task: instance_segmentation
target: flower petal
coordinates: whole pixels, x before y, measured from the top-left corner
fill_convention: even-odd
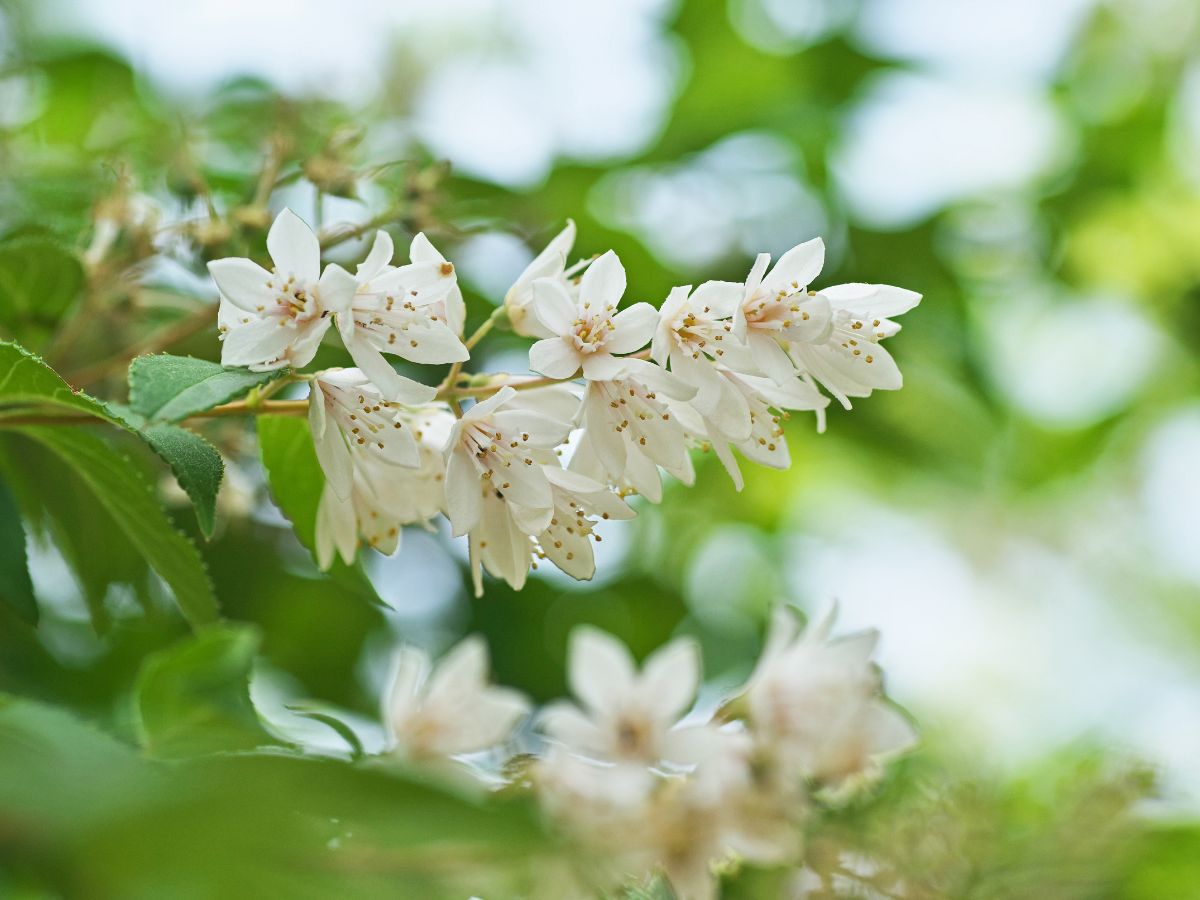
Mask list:
[[[369,253],[362,263],[357,266],[356,277],[360,282],[367,282],[381,274],[391,262],[394,255],[394,245],[391,237],[386,231],[378,230]]]
[[[581,279],[579,297],[581,306],[594,312],[616,308],[625,291],[627,283],[625,270],[614,251],[609,250],[590,264]]]
[[[587,625],[576,627],[571,633],[569,645],[568,680],[572,691],[590,711],[601,713],[615,709],[634,689],[635,681],[634,661],[628,649],[621,641],[598,629]]]
[[[451,523],[453,535],[457,537],[467,533],[478,524],[482,511],[482,489],[479,473],[465,448],[455,447],[451,452],[447,461],[445,483],[447,516]]]
[[[253,318],[249,321],[231,326],[225,334],[222,344],[222,364],[226,366],[249,366],[258,371],[282,368],[289,364],[284,355],[289,345],[296,336],[296,330],[280,324],[280,319],[270,318]]]
[[[538,321],[554,335],[566,335],[571,332],[578,313],[576,305],[561,282],[553,279],[541,279],[533,283],[531,309]]]
[[[695,698],[701,675],[701,659],[699,647],[692,638],[681,638],[673,641],[655,652],[646,660],[638,681],[638,689],[641,696],[652,704],[652,708],[662,722],[674,722],[685,712]]]
[[[617,313],[613,318],[614,331],[605,344],[605,349],[614,354],[632,353],[642,349],[653,336],[659,320],[659,312],[649,303],[639,302]]]
[[[266,307],[274,302],[274,292],[267,286],[272,280],[272,275],[260,266],[248,259],[235,257],[212,260],[207,267],[223,297],[238,308],[250,313],[262,313]]]
[[[535,342],[529,350],[529,365],[531,370],[550,378],[567,379],[574,377],[579,370],[583,357],[565,338],[558,336]]]
[[[285,278],[292,276],[304,283],[317,282],[320,272],[320,246],[316,235],[307,224],[289,209],[285,207],[276,218],[267,235],[267,247],[277,272]]]
[[[790,294],[806,289],[820,272],[824,262],[825,249],[823,242],[819,237],[792,248],[781,256],[770,273],[763,280],[761,287],[764,295],[773,296],[779,293]]]

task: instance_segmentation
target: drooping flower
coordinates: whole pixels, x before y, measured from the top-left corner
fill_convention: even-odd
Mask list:
[[[284,209],[273,222],[267,237],[267,247],[275,267],[269,272],[247,258],[225,258],[212,261],[207,266],[220,292],[219,327],[221,331],[223,365],[246,366],[255,371],[269,371],[289,366],[301,367],[311,362],[331,321],[330,316],[347,309],[357,286],[353,276],[337,265],[329,265],[321,274],[319,241],[313,231],[289,209]]]
[[[685,431],[709,444],[731,477],[737,490],[742,490],[744,482],[732,448],[736,448],[751,461],[774,469],[787,469],[791,461],[782,421],[789,411],[805,410],[816,411],[820,417],[830,401],[793,372],[792,379],[782,384],[765,377],[734,372],[720,365],[717,372],[746,399],[752,430],[747,438],[738,439],[723,432],[719,421],[710,420],[698,413],[689,403],[668,403]]]
[[[563,230],[551,240],[518,277],[505,296],[504,305],[511,327],[516,334],[527,337],[547,338],[553,336],[532,315],[530,308],[533,298],[533,284],[540,279],[552,279],[567,287],[569,283],[565,274],[567,258],[574,243],[576,230],[574,221],[569,219]]]
[[[524,535],[538,534],[549,525],[554,506],[553,491],[543,465],[555,459],[554,450],[564,442],[571,428],[571,415],[561,404],[578,404],[574,397],[556,392],[550,398],[545,391],[531,391],[521,395],[507,385],[488,398],[470,407],[452,428],[447,449],[446,491],[447,511],[455,537],[476,529],[486,517],[489,524],[499,525],[491,499],[505,500]]]
[[[626,273],[615,253],[609,251],[593,262],[582,276],[577,292],[570,292],[562,279],[544,278],[534,282],[531,309],[538,322],[554,336],[536,342],[530,350],[530,369],[552,378],[569,379],[581,370],[584,378],[590,380],[609,380],[619,376],[627,362],[616,355],[637,352],[651,340],[659,314],[649,303],[637,303],[617,313],[617,307],[626,287]]]
[[[830,641],[835,609],[801,634],[797,618],[788,607],[777,608],[763,652],[742,696],[750,729],[759,745],[762,758],[773,765],[785,782],[805,777],[836,786],[849,777],[869,770],[879,759],[909,749],[916,737],[906,718],[882,700],[879,675],[871,660],[879,635],[873,630]]]
[[[482,639],[476,636],[467,638],[450,651],[433,667],[427,654],[418,648],[405,646],[396,655],[393,680],[384,705],[384,720],[396,753],[411,758],[442,758],[483,751],[504,742],[529,709],[529,702],[517,691],[488,684],[488,651]]]
[[[611,380],[588,382],[582,408],[582,423],[584,431],[569,468],[595,479],[630,488],[656,502],[660,501],[662,492],[659,465],[686,484],[691,484],[694,476],[688,451],[688,436],[672,412],[667,401],[690,401],[696,394],[696,388],[658,366],[640,359],[626,359],[620,377]]]
[[[401,422],[416,439],[420,462],[415,469],[388,465],[369,453],[352,453],[354,474],[351,496],[345,499],[339,498],[328,479],[323,489],[317,513],[315,540],[319,567],[327,571],[338,554],[347,565],[353,562],[360,539],[374,550],[389,556],[398,549],[403,525],[416,524],[429,529],[433,517],[444,511],[444,448],[455,417],[447,406],[439,405],[416,409],[399,409],[398,415]]]
[[[538,463],[551,486],[553,509],[548,525],[539,532],[525,531],[532,515],[499,491],[491,491],[484,497],[484,512],[477,527],[470,532],[470,560],[476,596],[482,596],[482,569],[504,579],[514,590],[521,590],[530,567],[536,568],[538,559],[547,559],[563,572],[579,580],[589,580],[596,570],[591,540],[600,540],[595,532],[596,519],[629,519],[635,513],[605,485],[577,473],[562,469],[553,455],[534,450],[535,459],[555,461]]]
[[[328,485],[338,498],[345,500],[350,498],[354,480],[355,455],[368,454],[389,465],[416,468],[420,463],[420,456],[413,430],[400,414],[400,404],[418,405],[433,400],[434,389],[403,379],[402,394],[389,400],[359,369],[329,369],[312,379],[308,415],[316,452]]]
[[[541,717],[541,727],[552,738],[563,743],[575,753],[608,762],[634,762],[651,765],[664,761],[686,764],[692,762],[706,738],[707,725],[681,726],[679,722],[694,700],[700,679],[700,654],[693,639],[679,638],[652,654],[639,672],[627,647],[609,634],[583,625],[571,633],[568,676],[571,689],[581,705],[564,701],[547,706]]]
[[[466,361],[470,354],[460,339],[461,321],[457,331],[448,320],[448,309],[453,308],[457,318],[461,301],[453,265],[443,258],[421,234],[413,240],[413,252],[422,259],[397,267],[389,264],[394,250],[390,236],[379,230],[368,257],[358,268],[355,291],[347,309],[339,312],[337,319],[342,339],[355,362],[386,395],[397,394],[402,390],[402,378],[384,358],[384,354],[394,355],[415,363],[436,364]]]

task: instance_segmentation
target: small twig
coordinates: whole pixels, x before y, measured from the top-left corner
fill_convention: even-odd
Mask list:
[[[398,208],[393,208],[359,225],[350,228],[336,227],[319,236],[321,249],[326,250],[345,242],[360,237],[369,232],[400,218],[402,210]]]
[[[165,349],[213,325],[215,321],[216,304],[206,304],[203,308],[139,342],[132,345],[116,356],[64,374],[64,380],[77,387],[83,387],[101,380],[121,368],[135,357]]]

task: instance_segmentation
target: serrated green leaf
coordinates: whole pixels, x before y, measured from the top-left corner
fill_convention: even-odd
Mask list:
[[[130,409],[148,420],[174,422],[204,411],[243,395],[253,388],[266,384],[277,376],[278,372],[255,373],[243,368],[227,368],[207,360],[162,354],[138,357],[129,368]]]
[[[63,315],[78,297],[84,278],[82,266],[73,253],[48,237],[32,236],[0,242],[0,330],[30,346],[41,346],[53,332]]]
[[[131,462],[97,437],[82,430],[41,426],[24,426],[17,430],[48,448],[75,471],[111,516],[129,542],[169,586],[184,617],[195,627],[217,619],[217,604],[201,558],[195,546],[172,525],[151,488]]]
[[[324,475],[317,458],[308,423],[305,419],[285,416],[269,415],[256,418],[261,459],[267,474],[271,495],[279,509],[292,524],[297,538],[310,552],[314,552],[316,516],[324,483]],[[332,578],[366,597],[372,603],[389,608],[379,597],[359,563],[349,567],[337,559],[328,573]]]
[[[62,378],[41,359],[16,343],[0,341],[0,405],[23,406],[52,406],[88,413],[111,422],[117,421],[103,403],[83,393],[72,390]]]
[[[28,569],[25,532],[17,505],[3,481],[0,481],[0,602],[12,609],[23,620],[31,624],[37,624],[38,610]]]
[[[192,502],[201,531],[207,537],[211,537],[214,529],[216,500],[224,472],[224,465],[218,450],[200,435],[176,425],[158,424],[145,429],[142,435],[159,456],[167,462],[180,485]]]
[[[203,630],[176,645],[146,658],[135,689],[143,746],[156,758],[180,758],[218,752],[246,750],[277,742],[261,725],[249,694],[249,678],[259,643],[258,633],[248,626],[217,626]]]

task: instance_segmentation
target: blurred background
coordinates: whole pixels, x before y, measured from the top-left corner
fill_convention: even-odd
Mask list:
[[[925,294],[889,346],[905,374],[905,388],[832,411],[826,435],[800,415],[790,421],[791,471],[751,469],[739,495],[714,459],[701,458],[696,488],[671,486],[663,503],[603,532],[596,580],[580,585],[543,567],[520,595],[492,581],[481,602],[468,598],[463,545],[410,529],[396,558],[367,558],[369,581],[389,609],[363,601],[361,585],[320,578],[267,497],[251,442],[235,428],[213,431],[231,457],[219,535],[203,549],[227,615],[263,627],[253,692],[264,711],[309,696],[371,720],[389,651],[402,638],[439,650],[470,630],[487,634],[499,679],[543,699],[560,694],[566,633],[585,620],[619,633],[641,655],[678,632],[699,635],[714,684],[736,684],[753,661],[770,605],[786,599],[811,612],[839,599],[842,629],[878,627],[889,692],[919,721],[927,749],[912,771],[1002,787],[984,805],[1002,835],[1029,835],[1071,805],[1061,795],[1143,763],[1154,779],[1133,810],[1152,838],[1113,894],[1073,893],[1049,872],[1039,888],[977,896],[1200,897],[1200,353],[1200,7],[1192,0],[612,0],[607,3],[447,0],[434,4],[247,0],[168,5],[154,0],[42,0],[8,4],[0,21],[0,231],[46,227],[87,252],[99,217],[168,232],[136,270],[143,284],[82,328],[64,369],[87,373],[91,391],[120,398],[121,373],[93,369],[107,346],[186,319],[216,292],[201,274],[207,238],[193,224],[211,203],[224,214],[252,192],[267,148],[283,134],[306,163],[269,198],[325,225],[380,219],[402,241],[421,227],[458,266],[473,324],[483,320],[539,247],[573,216],[579,256],[616,248],[630,273],[631,298],[659,303],[673,284],[743,278],[754,256],[822,235],[829,259],[817,286],[863,280],[901,285]],[[175,620],[145,616],[119,558],[99,594],[114,627],[97,636],[87,595],[51,543],[30,543],[43,619],[36,635],[0,634],[0,688],[66,704],[119,730],[126,715],[120,699],[144,653],[183,631]],[[525,372],[526,341],[500,333],[472,363],[479,369]],[[181,333],[171,352],[217,358],[213,332]],[[246,214],[241,232],[208,237],[261,246],[261,224]],[[330,258],[355,263],[370,237],[341,244]]]

